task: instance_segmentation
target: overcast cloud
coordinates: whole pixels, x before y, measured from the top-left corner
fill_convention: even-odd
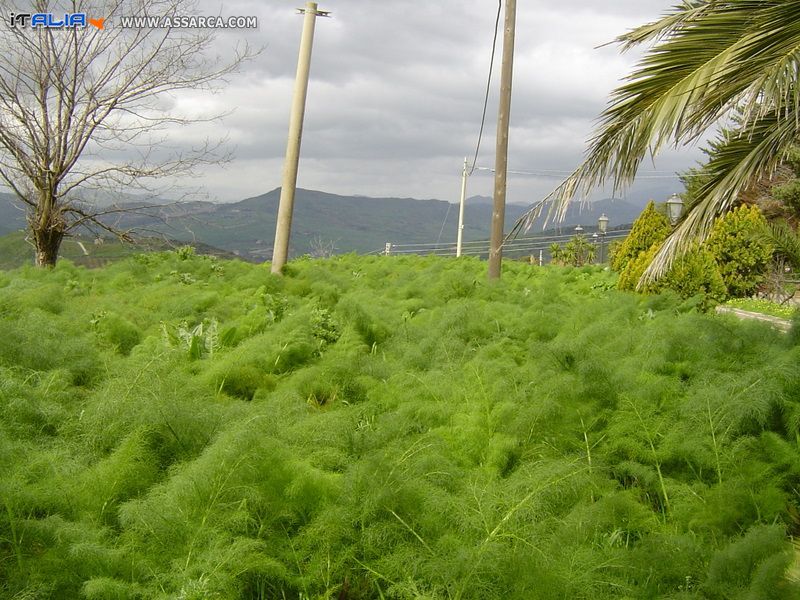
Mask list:
[[[317,19],[298,186],[337,193],[458,200],[462,158],[475,152],[497,3],[493,0],[382,0],[331,0],[320,3],[320,9],[332,11],[332,19]],[[515,170],[570,170],[579,163],[594,122],[607,101],[608,93],[633,66],[637,55],[621,55],[615,45],[597,48],[638,24],[655,19],[674,3],[669,0],[558,0],[520,0],[518,7],[509,164]],[[206,136],[228,136],[236,158],[224,168],[212,169],[198,182],[215,200],[230,201],[256,195],[280,185],[292,91],[302,19],[294,10],[304,2],[281,0],[207,0],[200,8],[210,14],[259,16],[258,32],[218,32],[219,47],[228,49],[241,39],[266,46],[264,52],[228,82],[220,94],[177,97],[178,107],[190,111],[236,110],[213,127],[173,133],[172,143],[191,142]],[[551,178],[512,176],[509,181],[509,202],[534,202],[559,183]],[[500,44],[479,165],[493,166]],[[654,166],[660,170],[682,170],[699,160],[698,149],[667,152]],[[492,176],[478,173],[470,179],[469,194],[491,195]]]

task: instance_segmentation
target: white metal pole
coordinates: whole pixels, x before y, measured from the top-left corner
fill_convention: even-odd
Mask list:
[[[458,229],[457,236],[457,251],[456,256],[459,257],[462,255],[462,247],[464,223],[464,218],[467,182],[467,158],[465,156],[463,166],[459,213]]]

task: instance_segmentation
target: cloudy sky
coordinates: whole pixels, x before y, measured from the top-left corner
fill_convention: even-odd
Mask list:
[[[495,0],[329,0],[318,7],[332,12],[332,18],[317,20],[298,186],[344,194],[433,198],[458,201],[462,158],[475,152],[497,7]],[[670,0],[520,0],[518,8],[509,161],[510,169],[527,171],[570,170],[579,163],[594,122],[606,103],[609,91],[631,70],[637,55],[620,55],[615,45],[600,47],[634,26],[655,19],[674,3]],[[231,78],[220,93],[182,97],[178,101],[185,107],[235,111],[213,127],[203,126],[202,134],[227,136],[235,159],[224,168],[210,169],[199,182],[218,201],[233,201],[262,193],[280,185],[302,17],[294,12],[303,2],[284,0],[205,0],[200,6],[210,14],[259,16],[259,31],[250,33],[223,31],[217,35],[221,49],[244,39],[264,46],[264,52]],[[529,203],[548,193],[558,182],[555,178],[511,175],[507,195],[510,202]],[[493,166],[500,46],[479,165]],[[651,168],[670,173],[693,165],[701,154],[694,148],[667,152]],[[469,181],[469,194],[492,195],[492,175],[478,172]],[[651,178],[641,183],[646,187],[680,187],[676,180]],[[176,132],[192,140],[198,132]]]

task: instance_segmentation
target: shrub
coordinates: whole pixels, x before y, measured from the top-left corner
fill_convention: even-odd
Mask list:
[[[710,252],[717,264],[728,293],[731,297],[745,297],[753,294],[763,279],[763,275],[769,265],[773,252],[773,247],[755,234],[765,228],[766,221],[757,206],[742,205],[720,217],[715,221],[711,234],[703,246]]]
[[[800,214],[800,179],[794,179],[786,183],[772,188],[771,193],[773,197],[793,210],[796,214]]]
[[[580,267],[595,262],[596,246],[588,241],[584,235],[576,234],[571,240],[561,247],[556,244],[551,245],[551,253],[552,261],[558,264]]]
[[[648,293],[658,293],[670,290],[675,291],[683,300],[698,296],[700,308],[706,310],[715,304],[724,301],[727,296],[725,286],[716,263],[710,253],[702,247],[692,250],[675,261],[668,273],[655,282],[645,285],[640,291]],[[646,252],[641,253],[637,258],[629,262],[620,275],[617,288],[624,290],[635,291],[646,268],[652,261],[660,246],[655,245]]]
[[[617,284],[618,289],[629,291],[636,291],[641,277],[646,269],[652,261],[661,245],[660,242],[652,245],[648,250],[640,253],[626,263],[620,274]]]
[[[787,208],[796,216],[800,215],[800,146],[795,145],[789,151],[785,159],[785,165],[794,171],[794,177],[789,179],[783,183],[772,187],[770,191],[772,198]]]
[[[321,345],[330,344],[336,342],[340,335],[339,328],[333,317],[328,309],[317,307],[312,311],[311,320],[312,335],[318,340]]]
[[[656,210],[654,201],[650,201],[634,223],[630,233],[618,248],[614,250],[611,265],[612,269],[618,272],[622,272],[631,260],[635,260],[641,253],[649,250],[656,244],[660,245],[664,241],[671,230],[671,226],[667,218]]]
[[[697,296],[701,297],[700,308],[706,309],[725,300],[727,296],[725,284],[722,276],[719,271],[718,264],[711,253],[703,247],[692,250],[675,260],[669,272],[653,286],[657,290],[671,289],[678,293],[682,298],[687,299]]]

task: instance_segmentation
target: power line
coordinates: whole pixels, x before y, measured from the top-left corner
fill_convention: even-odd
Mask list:
[[[448,202],[447,210],[444,218],[442,224],[439,234],[437,238],[436,244],[439,244],[440,241],[443,233],[448,216],[451,208],[452,204]]]
[[[516,170],[508,170],[507,173],[520,175],[524,175],[559,179],[563,179],[573,173],[568,171],[549,170],[548,169],[534,171]],[[678,179],[680,175],[673,173],[671,174],[655,174],[635,176],[635,180],[646,179]],[[473,170],[493,172],[496,170],[491,167],[473,167]]]
[[[503,248],[510,252],[537,250],[547,250],[552,243],[564,243],[575,237],[574,233],[519,238],[504,242]],[[430,254],[446,256],[455,256],[457,247],[452,243],[427,243],[405,244],[391,244],[391,255],[423,255]],[[490,240],[476,240],[463,243],[462,253],[466,255],[487,254],[490,249]],[[608,232],[604,239],[607,241],[624,238],[630,231],[630,229],[616,229]],[[384,254],[386,249],[373,251],[369,254]]]
[[[520,237],[514,239],[513,243],[549,243],[555,241],[572,239],[575,235],[571,226],[562,228],[568,231],[567,233]],[[442,248],[454,248],[455,244],[451,242],[439,243],[428,243],[391,244],[393,249],[419,249]],[[465,246],[484,245],[488,245],[491,240],[473,240],[462,243]],[[626,235],[631,229],[614,229],[607,232],[607,238],[613,235]],[[511,242],[506,242],[507,247]]]
[[[472,166],[468,175],[470,175],[474,172],[481,144],[490,92],[493,68],[496,50],[496,46],[499,28],[499,24],[502,7],[502,0],[498,0],[498,6],[495,23],[492,48],[483,109],[479,134]]]

